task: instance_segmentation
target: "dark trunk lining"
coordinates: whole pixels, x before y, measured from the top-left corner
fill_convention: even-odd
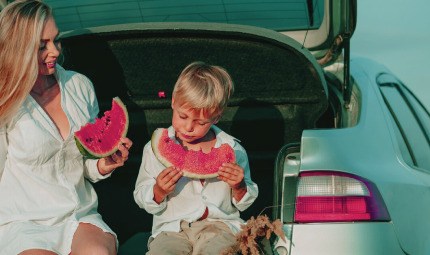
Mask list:
[[[178,31],[172,30],[168,32],[162,31],[148,31],[116,32],[75,36],[63,39],[63,45],[65,58],[64,67],[85,74],[93,81],[102,112],[110,108],[112,97],[119,96],[128,107],[130,118],[129,136],[134,143],[130,158],[125,167],[117,170],[111,178],[95,184],[99,199],[99,211],[105,220],[118,235],[121,243],[137,232],[151,230],[152,217],[136,205],[133,198],[133,192],[144,144],[148,142],[154,129],[158,127],[168,127],[171,122],[170,98],[173,86],[181,70],[190,63],[197,60],[222,66],[229,71],[235,83],[236,91],[218,126],[225,131],[239,139],[248,152],[253,180],[259,185],[260,195],[256,202],[242,214],[242,218],[247,219],[251,216],[259,214],[263,208],[272,205],[274,164],[277,151],[286,143],[299,142],[303,129],[314,128],[317,121],[327,107],[327,99],[319,76],[311,63],[297,50],[280,42],[250,34],[242,34],[234,32],[194,31]],[[167,98],[158,98],[158,91],[164,91]],[[271,217],[271,209],[264,212]]]

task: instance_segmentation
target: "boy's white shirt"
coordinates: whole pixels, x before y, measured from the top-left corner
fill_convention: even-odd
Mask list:
[[[134,192],[134,197],[137,204],[148,212],[154,215],[152,230],[152,238],[164,231],[180,232],[180,221],[194,222],[202,216],[207,206],[209,210],[208,220],[221,221],[225,223],[229,226],[233,233],[240,231],[240,225],[244,222],[240,217],[239,212],[248,208],[258,196],[258,187],[251,179],[248,158],[246,152],[236,139],[214,125],[210,128],[216,133],[216,140],[215,149],[225,143],[229,144],[234,149],[236,156],[236,162],[244,169],[245,181],[247,188],[247,192],[241,200],[237,201],[232,197],[231,190],[228,184],[216,178],[206,179],[203,186],[199,179],[191,179],[187,177],[181,177],[177,184],[174,192],[168,195],[159,205],[153,199],[154,195],[153,188],[159,173],[166,168],[156,157],[153,152],[151,146],[151,142],[147,143],[144,148],[142,157],[142,161]],[[168,134],[171,139],[176,140],[174,128],[171,125],[168,129]]]

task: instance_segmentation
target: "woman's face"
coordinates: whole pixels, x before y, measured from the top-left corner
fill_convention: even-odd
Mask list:
[[[59,32],[54,19],[51,16],[47,21],[43,30],[40,45],[38,56],[39,56],[39,75],[50,75],[54,74],[56,62],[61,50],[61,44],[59,40]]]

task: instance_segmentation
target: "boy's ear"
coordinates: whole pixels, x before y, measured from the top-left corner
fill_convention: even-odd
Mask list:
[[[173,109],[174,99],[172,96],[171,105],[172,110]]]

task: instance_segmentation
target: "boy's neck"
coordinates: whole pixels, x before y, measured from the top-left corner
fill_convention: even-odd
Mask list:
[[[205,153],[209,153],[215,145],[216,141],[216,137],[215,132],[211,129],[209,129],[208,133],[203,137],[190,143],[182,141],[182,140],[177,137],[177,139],[181,145],[185,148],[189,150],[198,151],[202,150]]]

